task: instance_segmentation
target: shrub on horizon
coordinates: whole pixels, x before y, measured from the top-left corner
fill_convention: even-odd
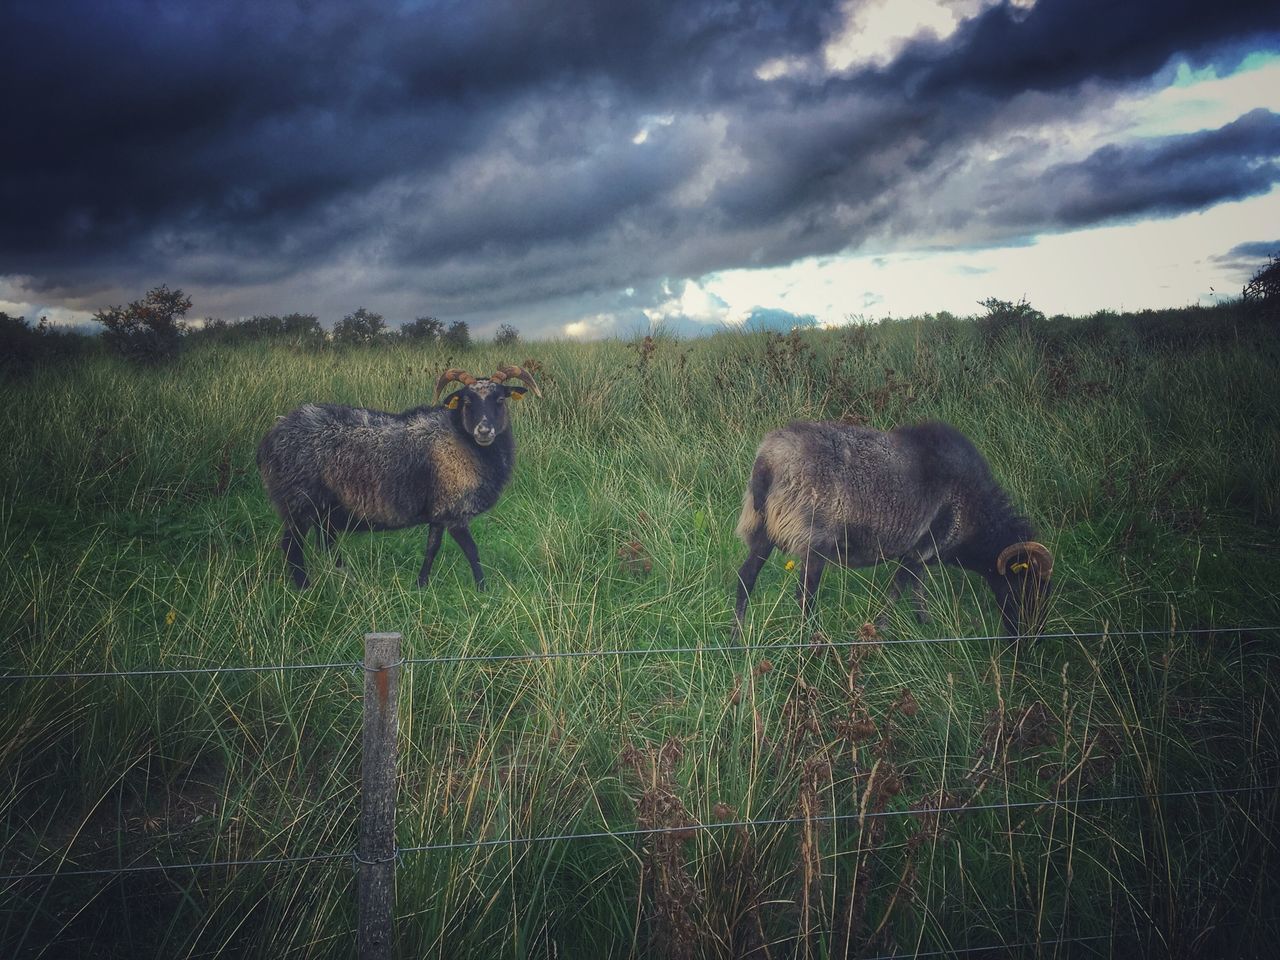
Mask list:
[[[0,310],[0,371],[7,373],[25,373],[37,362],[49,359],[64,359],[81,354],[91,342],[90,337],[75,330],[59,330],[45,316],[34,326],[28,324],[23,316],[14,317]]]
[[[1029,333],[1045,321],[1045,315],[1024,299],[1015,303],[991,297],[978,303],[986,309],[985,314],[976,318],[977,327],[987,345],[992,346],[1010,333],[1017,334]]]
[[[442,336],[443,343],[454,349],[461,350],[468,349],[471,345],[471,338],[468,324],[461,320],[454,320]]]
[[[128,360],[140,363],[158,363],[173,359],[179,353],[185,329],[183,319],[193,303],[180,289],[169,290],[166,284],[149,290],[143,298],[131,302],[127,307],[111,306],[95,313],[92,319],[104,325],[103,342],[109,349]]]
[[[1268,259],[1268,263],[1258,270],[1242,290],[1242,299],[1259,319],[1275,322],[1280,320],[1280,254],[1273,254]]]
[[[518,330],[512,325],[504,322],[499,327],[495,336],[494,341],[495,346],[509,346],[517,344],[520,339]]]
[[[436,342],[440,339],[444,331],[444,324],[438,319],[431,316],[423,316],[402,325],[400,329],[400,336],[406,339],[415,341]]]
[[[333,337],[335,343],[368,345],[376,342],[383,337],[386,324],[382,315],[370,311],[360,306],[353,314],[347,315],[334,326]]]

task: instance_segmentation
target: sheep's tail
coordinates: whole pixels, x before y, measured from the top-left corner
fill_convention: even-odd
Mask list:
[[[736,529],[737,536],[745,543],[749,543],[752,538],[765,524],[765,515],[767,497],[772,483],[772,472],[764,457],[757,457],[747,487],[744,492],[742,508]]]

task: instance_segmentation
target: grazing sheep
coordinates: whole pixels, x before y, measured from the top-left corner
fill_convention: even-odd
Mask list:
[[[436,382],[435,403],[450,381],[463,385],[440,406],[423,406],[397,413],[327,404],[307,404],[280,418],[260,443],[257,460],[265,488],[284,525],[282,548],[296,585],[303,590],[309,585],[303,557],[303,541],[313,527],[338,566],[343,565],[334,548],[335,533],[342,530],[389,530],[429,524],[424,560],[417,580],[425,586],[446,528],[467,556],[478,588],[484,590],[484,576],[468,525],[474,517],[492,507],[509,480],[516,448],[509,426],[507,399],[521,399],[527,388],[506,385],[503,380],[519,379],[540,398],[541,394],[532,376],[520,366],[503,365],[491,377],[478,379],[461,369],[448,369]]]
[[[739,574],[734,633],[741,631],[749,596],[761,567],[775,546],[803,560],[797,595],[803,612],[815,596],[824,567],[830,561],[854,568],[894,559],[900,564],[890,597],[890,605],[909,587],[918,621],[928,622],[921,578],[924,563],[943,561],[983,575],[995,595],[1008,632],[1036,632],[1041,624],[1053,566],[1052,554],[1038,542],[1029,523],[1014,511],[981,453],[957,429],[938,421],[886,431],[834,422],[799,422],[769,433],[759,446],[736,531],[749,550]]]

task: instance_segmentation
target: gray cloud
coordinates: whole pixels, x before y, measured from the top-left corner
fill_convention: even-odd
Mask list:
[[[970,158],[988,138],[1016,139],[1021,125],[1077,115],[1098,98],[1148,80],[1176,53],[1197,63],[1234,62],[1242,43],[1278,44],[1280,7],[1247,1],[1222,9],[1174,0],[1155,18],[1139,7],[1084,0],[1042,0],[1027,14],[1001,4],[977,16],[946,41],[915,41],[891,64],[828,77],[811,69],[763,83],[754,70],[773,57],[814,64],[839,24],[838,3],[805,0],[401,3],[230,3],[177,7],[147,2],[49,4],[15,0],[0,13],[0,88],[21,91],[5,114],[10,146],[0,158],[0,274],[18,275],[46,301],[74,304],[163,282],[201,290],[197,312],[227,314],[302,309],[333,319],[363,302],[398,321],[427,312],[490,324],[513,319],[534,330],[591,314],[635,318],[664,301],[661,280],[834,253],[873,237],[951,233],[975,242],[1010,242],[1038,231],[1189,209],[1266,190],[1276,179],[1277,115],[1259,110],[1217,130],[1143,145],[1115,144],[1077,163],[1044,167],[1033,140],[1009,151],[1005,169],[980,169]]]
[[[1242,281],[1249,279],[1259,270],[1264,267],[1274,258],[1280,258],[1280,239],[1269,241],[1251,241],[1238,244],[1224,253],[1212,258],[1214,262],[1222,263],[1239,275]]]
[[[1010,171],[1010,176],[992,185],[988,204],[996,210],[991,219],[1023,230],[1030,226],[1078,226],[1104,223],[1140,215],[1175,214],[1265,193],[1280,180],[1280,114],[1259,108],[1218,129],[1149,140],[1130,145],[1105,145],[1080,162],[1057,164],[1031,178]]]

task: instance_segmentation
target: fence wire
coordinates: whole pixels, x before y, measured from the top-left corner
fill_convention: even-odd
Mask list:
[[[204,667],[147,668],[133,670],[72,672],[56,672],[36,674],[0,674],[0,681],[81,679],[111,677],[208,675],[234,673],[256,673],[338,669],[355,669],[363,666],[360,661],[326,663],[263,665],[239,665]]]
[[[658,834],[705,830],[797,825],[808,823],[820,824],[908,816],[920,816],[1044,807],[1051,806],[1068,808],[1080,805],[1148,799],[1152,801],[1199,796],[1219,796],[1280,790],[1280,785],[1231,788],[1209,788],[1152,794],[1139,793],[1098,797],[1084,797],[1056,800],[1051,798],[988,804],[956,805],[941,807],[877,811],[855,814],[830,814],[805,818],[780,818],[721,821],[670,827],[660,827],[514,838],[500,838],[476,841],[464,841],[399,848],[401,854],[531,843],[595,839],[640,837]]]
[[[1280,793],[1280,785],[1258,785],[1245,787],[1192,789],[1159,793],[1135,793],[1097,797],[1052,798],[985,804],[963,804],[799,818],[773,818],[757,820],[730,820],[674,826],[610,830],[424,844],[395,849],[395,859],[411,854],[545,843],[596,840],[626,840],[664,834],[731,829],[753,829],[910,816],[930,816],[1052,807],[1074,812],[1077,807],[1146,800],[1152,802],[1207,796],[1222,797],[1263,793]],[[391,666],[409,664],[426,666],[465,663],[503,663],[578,659],[590,657],[637,657],[722,654],[773,651],[969,642],[1009,642],[1018,639],[1004,634],[966,637],[859,638],[800,642],[605,649],[570,651],[534,651],[510,654],[453,655],[406,658]],[[144,864],[106,868],[83,868],[0,875],[0,883],[130,875],[232,868],[360,861],[356,850],[284,857],[261,857],[166,864]],[[244,665],[57,672],[0,675],[0,681],[71,680],[124,677],[187,676],[329,670],[357,670],[364,667],[362,660],[321,663]],[[1165,637],[1276,632],[1280,624],[1230,627],[1181,629],[1173,628],[1116,630],[1041,634],[1038,639],[1089,639],[1160,636]],[[904,960],[908,957],[956,956],[995,950],[1009,951],[1112,940],[1111,934],[930,951],[879,955],[870,960]]]
[[[640,657],[664,655],[702,654],[707,655],[741,652],[762,652],[797,649],[845,648],[946,643],[1016,641],[1018,636],[995,635],[892,638],[863,638],[840,640],[773,642],[758,645],[738,644],[644,648],[622,648],[569,651],[534,651],[506,654],[468,654],[407,658],[397,663],[428,666],[461,663],[491,663],[600,657]],[[363,668],[362,660],[324,663],[239,665],[202,667],[145,668],[131,670],[71,671],[24,674],[0,674],[0,681],[47,680],[66,680],[117,677],[207,675],[231,673],[256,673]],[[1035,640],[1090,639],[1148,636],[1174,637],[1271,632],[1280,630],[1280,624],[1183,629],[1173,628],[1062,632],[1036,635]]]
[[[807,823],[831,823],[901,817],[999,811],[1053,806],[1070,810],[1078,806],[1141,800],[1158,801],[1195,797],[1280,792],[1280,785],[1256,785],[1241,787],[1200,789],[1164,792],[1156,794],[1141,793],[1062,799],[1045,798],[1034,800],[984,804],[969,804],[866,812],[858,814],[831,814],[806,818],[773,818],[753,820],[730,820],[674,826],[553,834],[427,844],[396,848],[396,855],[542,843],[608,839],[625,839],[665,834],[726,829],[801,825]],[[0,882],[127,874],[176,870],[194,870],[255,865],[291,864],[338,860],[357,860],[356,851],[301,856],[68,870],[0,875]]]
[[[797,641],[751,645],[744,644],[691,646],[656,648],[624,648],[575,651],[555,651],[484,655],[454,655],[404,659],[406,664],[433,665],[467,662],[498,662],[565,659],[593,657],[731,653],[736,652],[763,652],[792,649],[820,650],[829,647],[845,648],[965,642],[1015,641],[1020,637],[1008,635],[981,635],[961,637],[880,638],[810,641]],[[1111,637],[1154,636],[1186,636],[1277,631],[1280,626],[1240,626],[1219,628],[1125,630],[1121,631],[1067,632],[1036,635],[1035,640],[1068,639],[1093,639]]]
[[[125,867],[76,869],[46,872],[0,875],[0,882],[5,883],[26,880],[39,880],[97,876],[126,875],[174,871],[211,869],[232,867],[308,863],[353,858],[351,853],[332,852],[320,854],[272,858],[256,858],[165,864],[133,865]]]
[[[1084,937],[1064,938],[1020,942],[1011,944],[1003,943],[971,947],[954,947],[943,950],[875,955],[864,960],[917,960],[921,958],[958,956],[976,953],[991,953],[999,951],[1011,952],[1015,950],[1072,944],[1079,944],[1113,939],[1113,935],[1108,934]]]

